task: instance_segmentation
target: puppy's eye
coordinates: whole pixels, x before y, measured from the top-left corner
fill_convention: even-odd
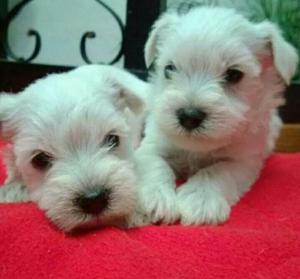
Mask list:
[[[239,70],[235,69],[233,69],[229,68],[226,72],[224,77],[227,83],[234,84],[238,83],[243,77],[244,75],[244,73]]]
[[[119,146],[120,142],[120,139],[118,135],[113,134],[109,134],[105,137],[104,144],[107,146],[111,148],[115,148]]]
[[[48,169],[52,166],[53,158],[53,156],[48,153],[41,151],[40,151],[31,159],[31,163],[34,168],[39,170],[44,171]]]
[[[164,71],[164,75],[166,79],[171,79],[172,73],[176,71],[177,70],[175,66],[173,64],[169,64],[165,66]]]

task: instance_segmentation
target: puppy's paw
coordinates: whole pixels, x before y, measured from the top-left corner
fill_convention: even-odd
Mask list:
[[[144,210],[147,216],[148,216],[152,223],[160,222],[169,224],[174,222],[179,219],[179,214],[176,203],[176,194],[173,186],[167,185],[156,185],[151,187],[146,187],[146,186],[141,189],[140,198],[140,203]]]
[[[0,187],[0,202],[3,203],[23,202],[25,202],[29,201],[28,191],[27,190],[26,186],[23,185],[17,182],[12,182],[10,183]]]
[[[230,213],[230,206],[224,197],[217,191],[208,185],[202,185],[199,183],[195,183],[187,182],[178,189],[177,194],[177,203],[179,208],[181,219],[181,224],[188,225],[213,224],[217,224],[225,222],[228,218]]]
[[[130,228],[140,227],[148,225],[152,224],[151,223],[150,217],[142,210],[140,208],[139,210],[135,210],[127,219],[127,227]]]

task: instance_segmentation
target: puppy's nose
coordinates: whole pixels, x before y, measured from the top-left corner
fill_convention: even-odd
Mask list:
[[[106,189],[102,189],[100,190],[94,191],[80,195],[75,200],[75,204],[81,208],[84,213],[91,214],[98,214],[108,207],[109,202],[110,198],[110,191]]]
[[[184,127],[186,129],[190,131],[191,130],[198,128],[206,117],[206,113],[201,110],[202,109],[196,108],[181,108],[176,111],[177,115],[180,125]]]

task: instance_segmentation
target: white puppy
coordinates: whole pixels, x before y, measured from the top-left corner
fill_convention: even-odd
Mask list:
[[[278,28],[268,21],[256,24],[250,22],[233,10],[224,8],[202,7],[191,10],[188,14],[166,13],[155,23],[145,47],[145,57],[147,65],[155,64],[151,90],[154,99],[145,132],[146,136],[136,153],[139,176],[141,203],[154,222],[161,221],[169,223],[181,218],[182,224],[213,224],[223,222],[228,218],[231,205],[235,204],[257,179],[262,168],[264,161],[273,148],[281,126],[281,121],[277,114],[277,107],[285,102],[281,94],[295,72],[298,58],[294,48],[284,40]],[[184,184],[176,189],[175,178],[187,179]]]
[[[0,201],[7,202],[31,200],[37,202],[51,220],[62,230],[69,231],[77,227],[121,223],[132,213],[136,202],[136,181],[133,160],[133,143],[136,143],[141,134],[135,118],[140,117],[143,110],[147,84],[128,73],[122,70],[109,66],[92,65],[80,67],[70,72],[50,75],[34,83],[18,95],[6,94],[0,94],[0,135],[10,143],[5,153],[8,172],[8,177],[4,187],[0,187]]]

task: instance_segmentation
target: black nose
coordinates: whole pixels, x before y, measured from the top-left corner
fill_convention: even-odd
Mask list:
[[[91,214],[98,214],[108,207],[109,202],[110,198],[110,191],[106,189],[102,189],[102,190],[93,191],[83,194],[79,195],[75,200],[75,205],[80,207],[84,213]]]
[[[184,127],[184,128],[188,130],[192,130],[199,127],[203,121],[206,117],[206,113],[201,110],[202,109],[194,108],[182,108],[177,110],[177,115],[180,125]]]

